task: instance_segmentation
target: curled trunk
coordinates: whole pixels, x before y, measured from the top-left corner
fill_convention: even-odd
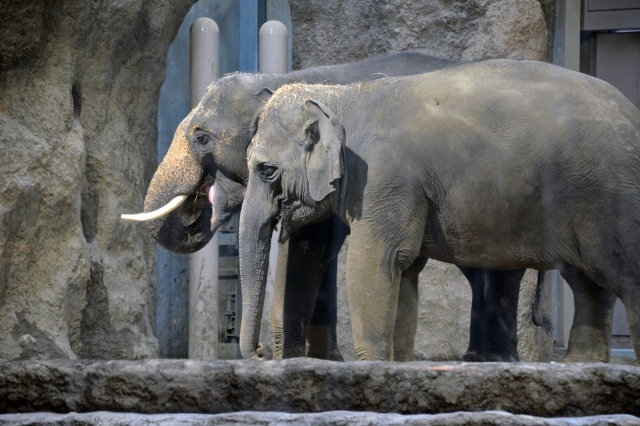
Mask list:
[[[186,196],[184,201],[176,208],[161,218],[150,220],[147,224],[152,235],[159,244],[171,251],[181,253],[192,253],[205,246],[213,236],[211,228],[212,207],[207,195],[207,189],[213,183],[211,179],[207,178],[203,167],[195,156],[189,149],[186,133],[187,128],[185,124],[181,124],[177,131],[170,149],[151,180],[145,199],[144,212],[151,212],[162,208],[178,196]]]

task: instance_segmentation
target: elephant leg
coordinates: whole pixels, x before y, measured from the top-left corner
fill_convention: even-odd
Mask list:
[[[517,344],[517,311],[520,283],[526,270],[495,270],[465,267],[459,267],[471,285],[472,293],[472,303],[470,327],[470,342],[466,354],[462,357],[466,361],[494,361],[513,362],[518,361]]]
[[[486,346],[485,337],[487,333],[485,285],[484,269],[458,266],[467,279],[471,287],[472,293],[472,303],[470,317],[470,339],[467,351],[463,356],[464,361],[482,361],[480,354],[486,353]]]
[[[391,228],[385,225],[385,221],[377,218],[363,218],[352,224],[347,259],[347,285],[353,337],[356,356],[358,360],[394,360],[394,338],[402,272],[412,266],[418,257],[422,239],[424,223],[401,216],[403,212],[412,213],[414,217],[426,217],[426,211],[420,211],[421,205],[395,212],[394,218],[404,226]]]
[[[321,276],[321,271],[308,264],[299,253],[295,253],[289,248],[294,246],[296,251],[305,240],[294,234],[285,244],[281,245],[278,257],[277,270],[274,285],[274,293],[271,311],[271,319],[275,345],[274,352],[274,359],[301,357],[305,356],[306,340],[306,328],[314,303]],[[310,266],[305,270],[299,268],[306,266]],[[299,280],[305,280],[302,284]]]
[[[328,262],[324,272],[321,285],[316,298],[314,311],[309,324],[307,337],[309,345],[307,356],[315,358],[335,360],[336,361],[342,361],[343,359],[338,348],[336,327],[337,321],[337,286],[336,281],[338,259],[335,257]]]
[[[621,299],[625,307],[629,327],[636,358],[636,365],[640,365],[640,287],[638,287],[638,281],[629,283],[626,287],[626,290],[621,293]]]
[[[574,298],[575,310],[566,354],[562,362],[608,362],[610,354],[611,335],[613,308],[616,297],[611,291],[600,286],[573,267],[568,267],[561,270],[561,274],[572,290]]]
[[[333,219],[305,226],[291,236],[287,243],[287,251],[282,247],[279,254],[277,273],[274,290],[274,302],[272,308],[272,325],[276,347],[274,353],[274,359],[308,356],[325,359],[342,360],[341,356],[337,348],[336,327],[337,318],[336,293],[337,254],[349,230],[344,224]],[[309,354],[306,353],[307,338],[309,342]]]
[[[606,282],[607,287],[615,295],[608,298],[601,299],[600,305],[606,320],[609,327],[605,329],[608,345],[607,350],[610,346],[611,327],[613,308],[615,301],[615,296],[619,297],[625,309],[631,338],[635,354],[636,361],[636,365],[640,365],[640,271],[636,266],[635,260],[636,252],[628,253],[629,252],[618,255],[626,262],[621,262],[618,269],[615,270],[615,276],[607,277]]]
[[[411,267],[403,272],[401,277],[397,312],[394,331],[394,361],[411,361],[415,359],[414,349],[414,345],[417,326],[418,304],[419,299],[418,282],[419,273],[423,270],[428,258],[424,257],[418,257]]]
[[[322,280],[316,297],[314,310],[309,325],[307,338],[309,346],[307,356],[316,358],[342,361],[343,359],[338,348],[336,327],[337,323],[337,285],[338,255],[350,228],[337,216],[333,218],[321,223],[313,225],[314,235],[311,241],[317,241],[322,239],[325,248],[321,254],[319,259],[323,267]]]

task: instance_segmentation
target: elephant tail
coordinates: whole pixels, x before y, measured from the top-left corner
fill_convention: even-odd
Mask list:
[[[543,299],[545,295],[547,295],[550,290],[548,280],[545,280],[545,273],[542,271],[538,271],[538,275],[535,299],[532,310],[532,321],[536,326],[541,327],[550,336],[553,332],[553,325],[551,320],[543,311]]]

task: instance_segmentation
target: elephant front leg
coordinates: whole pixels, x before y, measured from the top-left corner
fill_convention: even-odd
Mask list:
[[[414,346],[417,327],[419,294],[418,287],[418,278],[419,274],[424,268],[427,262],[428,258],[424,257],[418,257],[411,267],[403,272],[401,277],[397,311],[394,332],[394,360],[399,361],[411,361],[415,359]]]
[[[337,347],[336,330],[337,311],[336,304],[336,290],[337,254],[345,238],[348,229],[344,225],[336,224],[334,218],[326,221],[306,226],[291,236],[287,244],[288,250],[280,250],[274,294],[274,303],[272,309],[272,324],[276,346],[275,359],[307,356],[325,359],[342,360]],[[307,340],[309,344],[308,353],[305,353]]]
[[[301,240],[294,235],[284,244],[280,247],[274,290],[273,302],[271,312],[271,319],[275,345],[274,359],[305,357],[307,326],[314,304],[322,273],[319,267],[314,268],[303,256],[296,252]]]
[[[349,231],[345,223],[337,216],[333,216],[331,219],[305,227],[307,238],[313,245],[318,246],[322,245],[324,248],[318,257],[323,267],[322,279],[317,294],[314,307],[307,334],[308,348],[307,356],[315,358],[342,361],[343,359],[338,347],[337,334],[337,289],[338,255]]]
[[[398,306],[401,272],[397,265],[395,251],[385,249],[384,245],[370,228],[367,232],[359,232],[352,228],[347,259],[347,280],[349,304],[355,351],[358,360],[394,360],[394,331]]]

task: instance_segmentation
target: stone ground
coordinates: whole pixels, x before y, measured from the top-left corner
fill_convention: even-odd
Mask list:
[[[391,363],[379,362],[334,362],[300,358],[282,361],[253,362],[247,361],[226,361],[210,362],[186,360],[106,361],[9,361],[0,364],[0,425],[77,425],[94,424],[171,425],[175,424],[218,425],[227,424],[290,425],[367,425],[371,424],[394,425],[436,424],[443,425],[481,424],[568,425],[605,424],[640,425],[640,367],[621,364],[496,363],[430,362]]]

